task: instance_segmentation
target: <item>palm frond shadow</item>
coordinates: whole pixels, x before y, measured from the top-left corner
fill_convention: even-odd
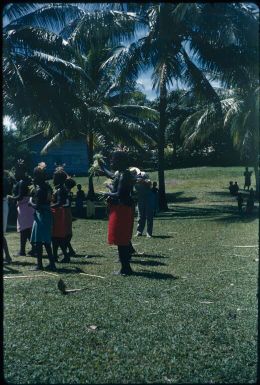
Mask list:
[[[170,238],[174,238],[172,236],[166,235],[153,235],[152,239],[153,238],[164,239]]]
[[[4,265],[3,268],[3,274],[6,275],[19,274],[20,272],[19,270],[13,269],[13,267],[9,265]]]
[[[162,262],[149,260],[131,260],[131,263],[145,266],[167,266],[167,264]]]
[[[19,266],[34,266],[35,264],[34,262],[20,261],[14,261],[13,259],[12,264],[12,265]]]
[[[92,262],[87,260],[83,261],[74,261],[70,260],[70,264],[75,265],[100,265],[100,263],[96,262]]]
[[[166,212],[160,213],[160,220],[172,220],[180,218],[185,219],[198,219],[202,218],[210,220],[223,221],[235,221],[233,222],[242,221],[249,222],[255,220],[258,216],[258,212],[257,210],[250,215],[246,214],[239,214],[237,207],[229,205],[213,205],[206,207],[191,207],[181,206],[177,205],[174,209],[171,209]]]
[[[152,271],[144,270],[146,271],[134,272],[133,271],[133,276],[138,276],[147,278],[151,279],[164,280],[170,279],[174,280],[178,279],[178,277],[171,274],[165,273],[161,273]]]
[[[181,197],[182,194],[184,194],[184,192],[177,192],[173,193],[168,193],[166,194],[167,200],[168,203],[189,202],[193,201],[197,199],[196,197]]]
[[[145,252],[145,254],[138,256],[133,255],[135,256],[133,257],[142,258],[157,258],[161,259],[170,258],[167,256],[160,255],[146,254]]]
[[[93,258],[103,258],[106,256],[99,254],[95,255],[93,254],[89,254],[85,253],[87,254],[76,255],[75,258],[84,258],[88,259]]]

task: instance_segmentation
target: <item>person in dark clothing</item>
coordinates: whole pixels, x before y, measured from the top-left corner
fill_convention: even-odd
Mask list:
[[[70,263],[70,258],[67,249],[68,224],[68,218],[65,211],[64,205],[68,204],[68,191],[65,186],[65,182],[67,178],[67,174],[62,167],[57,167],[53,175],[53,183],[55,187],[56,191],[53,195],[53,201],[52,199],[51,209],[53,216],[52,240],[53,252],[55,261],[58,261],[58,248],[60,247],[63,253],[64,257],[61,263]]]
[[[76,181],[69,177],[68,176],[64,183],[68,193],[68,198],[67,203],[63,206],[65,210],[65,214],[67,227],[66,234],[66,246],[69,256],[76,256],[76,253],[71,244],[71,240],[73,235],[72,230],[72,217],[71,206],[72,202],[71,189],[76,186]]]
[[[233,194],[236,195],[238,194],[239,188],[239,187],[236,181],[235,182],[233,188]]]
[[[234,185],[233,181],[230,181],[229,184],[229,190],[231,195],[234,195]]]
[[[153,182],[152,186],[151,191],[153,194],[153,209],[154,207],[153,215],[155,216],[159,209],[159,191],[157,187],[157,182]]]
[[[248,167],[246,167],[245,170],[244,175],[245,179],[244,186],[244,190],[245,190],[247,186],[248,192],[251,185],[251,179],[252,171],[248,171]]]
[[[33,197],[30,198],[29,205],[35,209],[33,227],[32,225],[31,240],[30,238],[31,243],[35,245],[35,247],[37,258],[37,265],[34,270],[43,270],[42,259],[42,245],[44,245],[49,259],[49,265],[45,268],[51,270],[56,270],[54,259],[51,246],[52,215],[50,207],[51,198],[52,194],[52,190],[50,186],[46,181],[47,177],[45,169],[46,169],[46,164],[42,162],[34,169],[33,175],[35,187],[33,193]]]
[[[76,207],[77,217],[82,218],[84,216],[83,213],[84,209],[83,204],[84,206],[84,200],[85,202],[86,198],[84,191],[83,192],[81,184],[80,184],[77,185],[77,190],[78,190],[76,194]]]
[[[4,170],[3,177],[3,249],[5,256],[5,260],[3,261],[7,264],[8,264],[12,262],[12,258],[11,258],[8,246],[7,241],[4,235],[6,233],[9,210],[9,206],[8,197],[12,192],[12,189],[14,181],[7,170]]]
[[[109,208],[108,240],[108,244],[113,244],[118,246],[119,259],[121,263],[121,270],[116,274],[125,275],[129,275],[133,273],[130,263],[130,243],[133,231],[134,215],[134,203],[131,196],[134,181],[131,173],[128,169],[128,156],[126,152],[122,151],[115,151],[112,155],[111,164],[111,168],[118,171],[115,173],[111,173],[100,163],[101,170],[110,178],[112,178],[112,184],[109,192],[105,193],[103,197],[106,197]]]
[[[30,197],[30,192],[29,187],[32,183],[31,179],[26,175],[26,171],[25,166],[23,160],[19,159],[16,165],[15,170],[15,175],[16,183],[14,187],[12,199],[16,201],[17,211],[17,230],[20,234],[20,249],[16,256],[21,256],[26,255],[25,249],[27,240],[30,241],[32,227],[34,219],[34,209],[28,205]],[[28,254],[33,256],[34,252],[32,248]]]

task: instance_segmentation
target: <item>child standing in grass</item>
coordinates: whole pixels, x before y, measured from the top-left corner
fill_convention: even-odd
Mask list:
[[[35,188],[33,192],[33,198],[30,198],[29,205],[35,209],[33,227],[32,225],[31,242],[35,247],[37,258],[37,264],[34,270],[43,270],[42,259],[42,248],[44,244],[49,260],[49,264],[46,268],[50,270],[56,270],[51,245],[52,217],[50,205],[51,202],[52,190],[50,186],[46,181],[47,177],[46,172],[46,164],[42,162],[34,169],[33,175]]]
[[[68,191],[65,186],[65,182],[67,178],[67,174],[62,167],[57,167],[53,175],[53,183],[55,187],[56,191],[53,195],[53,202],[51,206],[51,209],[53,216],[52,243],[53,247],[53,251],[56,262],[58,258],[57,254],[59,246],[63,252],[64,258],[61,262],[65,263],[69,263],[70,259],[69,255],[67,251],[67,241],[69,221],[68,215],[66,215],[66,209],[64,206],[68,205]]]
[[[30,197],[29,187],[31,184],[31,180],[26,174],[24,162],[22,159],[19,159],[16,165],[15,170],[15,174],[16,184],[13,191],[14,195],[12,198],[17,201],[17,230],[20,234],[20,249],[16,256],[21,256],[26,255],[25,249],[27,240],[30,241],[32,227],[34,219],[34,209],[28,205]],[[33,256],[33,249],[28,254]]]

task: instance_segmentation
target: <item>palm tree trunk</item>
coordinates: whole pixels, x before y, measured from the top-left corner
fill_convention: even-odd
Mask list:
[[[166,83],[162,82],[160,89],[160,93],[159,112],[160,116],[159,125],[159,129],[158,152],[158,169],[159,191],[159,206],[160,210],[166,210],[168,209],[165,190],[165,186],[164,165],[164,155],[165,141],[166,119],[166,107],[167,103],[166,99],[167,95]]]
[[[89,133],[88,138],[88,153],[89,165],[92,165],[93,161],[94,144],[93,137],[93,133]],[[90,199],[94,199],[95,195],[94,188],[93,179],[93,175],[89,176],[89,183],[87,197]]]

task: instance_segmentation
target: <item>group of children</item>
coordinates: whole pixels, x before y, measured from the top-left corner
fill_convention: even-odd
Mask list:
[[[70,243],[72,236],[72,222],[70,192],[72,188],[76,185],[76,182],[68,176],[62,167],[57,167],[52,178],[55,192],[47,181],[46,164],[42,162],[38,166],[34,168],[32,181],[26,174],[26,170],[22,161],[18,161],[15,170],[15,179],[13,179],[5,171],[4,186],[5,193],[4,200],[4,207],[6,207],[4,215],[4,232],[6,231],[6,227],[8,212],[8,198],[16,202],[17,212],[17,230],[20,234],[20,249],[16,256],[26,255],[25,247],[28,240],[31,244],[32,248],[28,254],[37,256],[37,261],[36,270],[43,270],[42,258],[43,244],[45,248],[49,259],[49,264],[46,268],[52,271],[56,269],[55,262],[58,261],[58,249],[61,248],[64,256],[63,262],[70,262],[70,256],[76,255]],[[12,261],[7,244],[5,239],[4,244],[4,248],[7,264]]]
[[[244,175],[245,179],[244,186],[244,190],[250,191],[249,192],[249,194],[246,200],[246,204],[245,211],[248,214],[252,213],[252,212],[254,208],[254,202],[255,196],[253,188],[250,188],[251,184],[251,179],[252,171],[249,171],[247,166],[245,169]],[[229,190],[231,195],[237,197],[238,209],[241,214],[243,212],[244,200],[242,193],[239,193],[239,187],[237,182],[233,183],[233,181],[229,181]]]
[[[14,179],[5,171],[4,186],[4,232],[6,232],[8,209],[8,198],[15,202],[17,209],[17,230],[20,235],[20,248],[16,256],[26,255],[26,246],[27,240],[32,245],[31,249],[27,254],[36,256],[37,260],[35,270],[43,270],[42,261],[43,247],[44,245],[50,263],[45,269],[55,270],[58,259],[58,249],[60,248],[64,256],[61,262],[66,263],[70,262],[70,257],[76,254],[71,245],[72,231],[72,217],[71,210],[72,194],[71,190],[77,183],[68,176],[62,167],[57,167],[53,175],[53,181],[54,191],[47,181],[46,164],[42,162],[33,170],[33,180],[27,175],[23,160],[16,163]],[[147,224],[147,237],[152,237],[153,227],[153,218],[158,210],[158,193],[157,182],[151,182],[148,175],[136,168],[131,168],[129,172],[131,177],[131,187],[128,200],[137,204],[138,210],[137,236],[141,236]],[[78,183],[76,197],[76,215],[82,218],[84,203],[87,199],[81,185]],[[112,180],[112,184],[107,186],[111,192],[115,188],[114,183],[118,177],[119,171],[111,173],[103,165],[102,170]],[[5,237],[4,240],[5,262],[10,263],[12,261]],[[130,241],[127,250],[132,255],[135,251]],[[125,253],[120,244],[120,256]],[[133,222],[130,227],[133,231]]]

